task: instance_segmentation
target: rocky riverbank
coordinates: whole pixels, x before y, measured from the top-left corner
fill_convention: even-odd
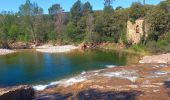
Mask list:
[[[33,45],[28,48],[30,49],[36,49],[36,51],[46,53],[62,53],[69,52],[75,50],[80,48],[73,45],[69,45],[57,46],[49,45],[35,46]],[[10,54],[16,52],[16,50],[25,49],[25,48],[20,47],[22,48],[17,49],[19,48],[15,49],[0,49],[0,55],[5,55]]]
[[[170,72],[170,66],[161,64],[160,65],[140,64],[141,65],[123,66],[110,68],[99,70],[87,72],[84,72],[76,77],[65,80],[54,82],[48,85],[44,85],[47,87],[40,91],[36,91],[35,95],[34,100],[53,100],[51,99],[60,100],[76,100],[128,100],[170,100],[170,78],[169,80]]]

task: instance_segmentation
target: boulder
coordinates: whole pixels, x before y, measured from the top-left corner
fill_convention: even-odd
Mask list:
[[[0,100],[32,100],[32,98],[34,95],[34,91],[32,87],[25,85],[20,85],[22,86],[9,87],[0,89]]]

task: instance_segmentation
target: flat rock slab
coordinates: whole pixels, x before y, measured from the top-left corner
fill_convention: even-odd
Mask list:
[[[143,59],[138,62],[143,63],[170,63],[170,53],[166,53],[168,54],[155,55],[151,56],[147,56],[143,57]]]
[[[170,66],[169,65],[157,64],[139,64],[137,65],[127,66],[123,66],[110,68],[93,71],[91,71],[80,74],[78,78],[72,78],[70,79],[72,80],[74,79],[74,84],[65,85],[61,85],[57,84],[56,86],[49,87],[44,89],[44,90],[39,91],[35,91],[35,95],[34,100],[170,100],[170,77],[169,79],[170,73],[166,70],[170,68]],[[63,83],[70,82],[72,83],[73,81],[65,81],[65,80],[61,82]],[[83,77],[83,81],[75,81],[75,80],[79,80]]]

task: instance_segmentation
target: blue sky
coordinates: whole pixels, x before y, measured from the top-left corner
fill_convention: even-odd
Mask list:
[[[61,5],[65,10],[65,11],[69,11],[73,4],[76,0],[30,0],[33,2],[37,2],[39,6],[43,8],[44,9],[44,13],[48,13],[48,8],[53,4],[57,3]],[[26,1],[24,0],[0,0],[0,12],[3,11],[10,11],[17,12],[20,5],[24,3]],[[143,1],[141,0],[117,0],[113,2],[113,6],[114,8],[118,6],[127,7],[129,7],[130,6],[132,2]],[[83,2],[89,1],[92,5],[94,10],[98,10],[103,9],[103,4],[104,0],[80,0]],[[149,4],[154,4],[154,5],[159,3],[161,1],[159,0],[146,0],[146,3]]]

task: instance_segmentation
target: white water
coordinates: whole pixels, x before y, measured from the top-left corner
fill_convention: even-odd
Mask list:
[[[56,86],[56,85],[61,86],[67,87],[73,85],[77,83],[82,82],[88,79],[86,79],[86,76],[82,76],[87,73],[84,71],[80,74],[80,75],[70,78],[61,80],[59,81],[52,82],[48,84],[44,85],[37,85],[33,86],[33,89],[39,91],[46,89],[49,87]]]
[[[131,71],[123,70],[122,71],[110,72],[103,73],[102,75],[106,77],[113,77],[120,78],[127,79],[133,82],[135,82],[138,78],[137,73],[135,71]]]
[[[99,74],[99,72],[102,70],[97,70],[93,71],[89,71],[88,73],[84,71],[79,75],[77,76],[66,79],[65,79],[58,81],[52,82],[48,84],[42,85],[37,85],[33,86],[34,89],[40,91],[48,88],[54,86],[60,86],[67,87],[75,84],[78,83],[85,81],[89,79],[89,77],[92,77],[98,75],[100,76],[111,77],[111,78],[114,77],[125,79],[127,79],[133,82],[135,82],[138,78],[138,73],[137,75],[136,71],[132,70],[124,70],[112,72],[104,72]]]
[[[111,68],[118,67],[115,65],[107,65],[104,67]]]

